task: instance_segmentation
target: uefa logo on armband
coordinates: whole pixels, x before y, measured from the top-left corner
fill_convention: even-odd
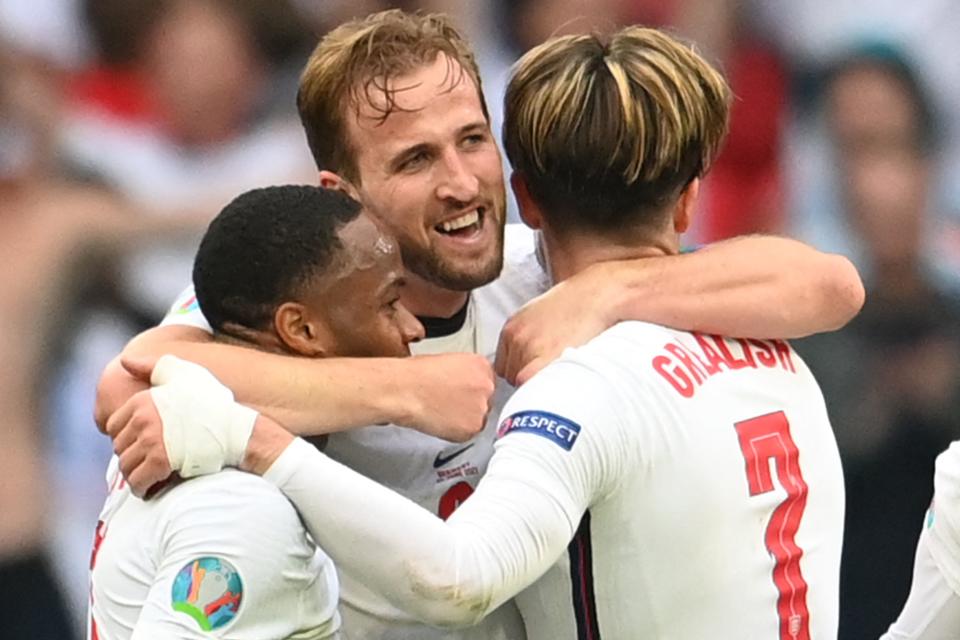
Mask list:
[[[228,561],[215,557],[200,557],[190,562],[181,569],[174,579],[171,596],[173,610],[186,614],[195,620],[202,630],[207,631],[222,628],[236,617],[242,600],[243,586],[238,572]]]

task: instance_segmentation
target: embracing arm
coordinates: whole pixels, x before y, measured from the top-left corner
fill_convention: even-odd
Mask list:
[[[628,432],[616,418],[602,381],[552,369],[514,396],[503,415],[510,415],[488,469],[474,493],[445,522],[401,496],[348,469],[298,439],[283,450],[283,437],[270,436],[263,424],[248,445],[245,467],[259,473],[281,490],[296,507],[314,537],[342,569],[378,591],[399,608],[430,624],[449,626],[472,625],[544,574],[567,549],[587,508],[622,481],[623,474],[632,468]],[[540,419],[548,414],[530,407],[550,408],[554,430],[548,432]]]
[[[283,423],[294,433],[316,435],[352,427],[383,423],[405,424],[448,439],[461,440],[469,438],[482,427],[493,387],[492,374],[485,359],[472,354],[456,354],[407,358],[312,359],[272,354],[248,348],[218,343],[204,330],[189,326],[169,325],[149,330],[131,340],[120,357],[125,361],[152,361],[164,354],[172,354],[203,365],[235,393],[237,400]],[[121,365],[118,358],[107,367],[98,386],[96,417],[102,429],[111,415],[136,391],[146,386]]]
[[[446,522],[400,495],[330,459],[300,439],[291,444],[263,476],[291,499],[318,545],[332,557],[339,568],[375,589],[395,606],[428,624],[453,627],[472,626],[546,572],[560,557],[574,535],[577,523],[550,493],[557,484],[516,461],[492,466],[474,493]]]
[[[643,320],[682,329],[733,336],[764,338],[794,338],[839,328],[856,315],[864,301],[864,288],[855,267],[843,256],[823,253],[793,239],[771,236],[747,236],[727,240],[684,255],[598,263],[563,282],[524,307],[505,325],[497,355],[497,372],[513,381],[524,382],[567,347],[582,344],[617,322],[625,320]]]

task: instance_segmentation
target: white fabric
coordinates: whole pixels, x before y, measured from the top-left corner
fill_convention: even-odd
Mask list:
[[[916,554],[911,590],[904,608],[896,622],[892,625],[882,640],[950,640],[960,637],[960,442],[954,442],[947,450],[938,456],[935,467],[934,486],[934,500],[926,518],[926,525],[921,533]]]
[[[258,477],[230,470],[184,482],[145,502],[135,497],[120,475],[115,457],[106,478],[112,489],[100,517],[102,541],[95,550],[91,579],[91,620],[96,622],[98,640],[181,638],[208,638],[276,640],[282,638],[337,638],[340,621],[337,611],[338,578],[330,559],[310,541],[293,507],[278,491]],[[236,618],[221,628],[206,632],[189,616],[172,609],[172,587],[175,576],[183,567],[200,557],[215,557],[229,562],[241,576],[243,592]]]
[[[373,426],[330,435],[325,450],[328,455],[368,477],[400,493],[434,514],[446,513],[474,490],[492,455],[497,416],[513,389],[499,379],[486,429],[468,443],[455,444],[400,426]],[[415,354],[458,352],[477,352],[491,359],[495,356],[498,336],[504,322],[525,303],[548,288],[549,282],[536,256],[535,234],[524,225],[506,225],[504,269],[499,280],[472,292],[467,320],[463,328],[453,335],[423,340],[410,346]],[[400,640],[522,640],[524,631],[515,607],[507,605],[477,628],[455,632],[437,630],[417,623],[348,572],[341,571],[341,611],[346,632],[362,638]],[[181,294],[162,323],[210,329],[199,308],[191,287]]]
[[[151,376],[151,396],[164,424],[163,437],[171,469],[186,478],[213,473],[226,466],[239,467],[258,415],[256,411],[233,402],[233,393],[224,386],[204,367],[168,354],[158,359]]]
[[[445,522],[297,441],[265,475],[293,501],[314,536],[344,571],[360,576],[396,604],[423,619],[452,626],[471,624],[516,593],[530,639],[557,640],[579,637],[572,595],[592,576],[597,618],[590,621],[604,638],[713,638],[719,628],[730,637],[777,637],[780,630],[774,554],[766,548],[767,529],[776,508],[796,525],[795,542],[802,552],[798,568],[809,589],[793,591],[784,631],[806,622],[812,638],[836,638],[844,494],[839,456],[820,392],[807,367],[784,342],[727,340],[719,343],[653,325],[632,322],[620,324],[582,348],[570,351],[516,392],[503,411],[503,419],[529,411],[547,412],[581,428],[569,451],[557,442],[571,442],[571,429],[554,423],[537,434],[509,430],[496,442],[496,452],[474,495]],[[773,466],[768,456],[757,456],[754,472],[760,479],[769,474],[770,489],[750,497],[747,454],[779,442]],[[781,411],[787,431],[769,431],[741,446],[737,423],[767,425]],[[570,564],[587,545],[583,535],[564,554],[589,508],[592,564]],[[709,357],[727,355],[711,377]],[[787,502],[786,482],[797,490],[797,499]],[[692,363],[685,374],[678,352]],[[786,536],[777,528],[773,545]],[[787,577],[798,588],[796,573]]]
[[[935,464],[934,491],[929,540],[930,552],[948,585],[952,588],[954,592],[960,594],[960,441],[951,444],[949,448],[938,456]]]

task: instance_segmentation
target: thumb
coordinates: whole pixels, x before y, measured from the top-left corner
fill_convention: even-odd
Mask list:
[[[535,358],[520,370],[516,377],[515,384],[516,387],[521,386],[547,365],[549,361],[542,358]]]
[[[151,374],[154,369],[158,358],[150,356],[122,356],[120,362],[124,370],[133,377],[137,379],[149,383],[151,379]]]

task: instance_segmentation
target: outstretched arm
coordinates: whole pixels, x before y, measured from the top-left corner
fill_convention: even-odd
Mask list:
[[[618,482],[621,470],[632,467],[622,460],[621,434],[625,433],[599,380],[571,378],[569,386],[582,392],[586,401],[566,392],[548,406],[565,414],[574,410],[563,437],[537,437],[528,433],[505,435],[475,493],[446,522],[407,499],[332,460],[301,440],[295,440],[271,419],[257,415],[243,458],[243,468],[261,474],[284,492],[297,509],[315,540],[342,568],[389,599],[396,606],[429,623],[450,626],[472,625],[542,575],[558,558],[570,542],[589,503]],[[203,415],[230,414],[237,406],[209,373],[194,365],[166,357],[159,365],[152,393],[166,428],[173,426],[174,450],[220,452],[204,443],[231,439],[220,421],[203,420]],[[135,491],[141,491],[152,482],[139,470],[141,444],[134,443],[120,451],[120,467]],[[221,433],[214,439],[196,437],[203,430]],[[175,409],[185,403],[198,408],[185,414]],[[541,380],[524,391],[550,384]],[[198,421],[202,424],[185,426],[177,423]],[[547,393],[543,386],[539,397],[554,397]]]
[[[776,236],[747,236],[720,242],[689,254],[594,264],[526,305],[506,324],[500,338],[496,366],[497,373],[520,385],[560,354],[564,348],[583,344],[614,324],[624,320],[642,320],[686,330],[725,335],[764,338],[794,338],[839,328],[848,322],[863,306],[864,288],[855,267],[844,256],[822,253],[798,241]]]
[[[318,435],[352,427],[383,423],[404,424],[450,440],[466,440],[482,428],[493,388],[493,376],[486,359],[473,354],[456,354],[403,358],[312,359],[272,354],[248,348],[216,343],[208,332],[189,326],[168,325],[149,330],[131,341],[120,356],[129,361],[153,361],[166,353],[204,365],[232,390],[239,401],[273,418],[299,434]],[[102,430],[111,415],[138,390],[145,386],[120,365],[118,357],[105,371],[98,386],[96,418]],[[148,380],[148,374],[140,373],[140,380]]]

